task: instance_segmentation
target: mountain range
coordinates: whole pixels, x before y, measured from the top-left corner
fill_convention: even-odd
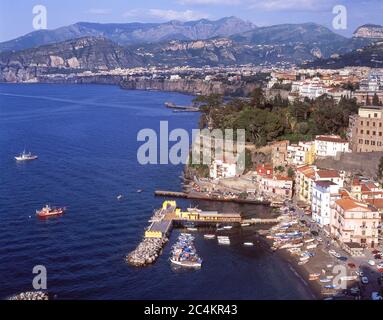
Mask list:
[[[0,81],[25,81],[35,78],[38,74],[57,73],[70,73],[88,70],[105,70],[141,66],[201,66],[240,65],[244,64],[271,65],[307,64],[313,61],[319,65],[331,65],[331,59],[337,59],[337,66],[344,57],[350,61],[358,55],[368,55],[371,50],[375,61],[383,60],[380,50],[368,49],[375,41],[376,32],[347,38],[335,33],[323,26],[313,23],[276,25],[267,27],[259,27],[234,17],[228,17],[216,21],[202,20],[187,22],[172,21],[161,24],[144,24],[140,23],[112,24],[79,23],[54,30],[36,31],[17,39],[0,44],[0,48],[5,51],[0,52]],[[358,58],[363,65],[367,59]]]
[[[203,19],[195,21],[183,22],[173,20],[165,23],[110,23],[106,24],[86,22],[81,22],[52,30],[38,30],[12,40],[0,43],[0,52],[7,51],[16,51],[48,44],[56,43],[83,37],[103,37],[125,46],[133,44],[162,42],[172,40],[201,40],[216,37],[226,37],[236,33],[239,33],[255,29],[255,25],[235,17],[227,17],[214,21]]]
[[[327,59],[318,59],[312,62],[306,64],[305,66],[311,68],[327,68],[336,69],[345,67],[350,66],[359,66],[375,68],[383,68],[383,41],[377,42],[363,48],[358,49],[343,55],[337,56]]]

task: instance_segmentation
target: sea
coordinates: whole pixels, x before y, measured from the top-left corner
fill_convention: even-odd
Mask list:
[[[143,129],[155,130],[159,139],[160,121],[168,121],[169,130],[180,128],[190,132],[198,127],[199,113],[176,113],[164,107],[166,100],[181,105],[189,105],[194,97],[171,92],[131,91],[110,85],[16,84],[0,84],[0,300],[27,290],[32,292],[36,266],[43,266],[47,274],[47,291],[56,299],[261,299],[312,299],[309,289],[281,257],[271,251],[259,237],[254,227],[236,228],[225,232],[231,237],[231,246],[219,246],[217,241],[204,239],[203,234],[213,230],[201,230],[194,232],[197,252],[204,260],[200,270],[175,270],[169,263],[170,249],[182,229],[174,229],[162,254],[153,265],[143,268],[130,267],[125,261],[126,255],[135,248],[140,241],[154,209],[159,208],[165,199],[154,197],[155,189],[182,191],[182,164],[140,164],[137,158],[137,150],[145,142],[137,141],[137,134]],[[252,218],[272,215],[268,207],[190,201],[178,199],[176,204],[184,209],[190,206],[222,212],[239,212]],[[66,215],[43,220],[36,217],[35,211],[46,204],[67,207]],[[38,160],[20,163],[13,158],[25,149],[38,155]],[[245,241],[254,241],[254,247],[243,247]],[[161,146],[158,142],[158,159]]]

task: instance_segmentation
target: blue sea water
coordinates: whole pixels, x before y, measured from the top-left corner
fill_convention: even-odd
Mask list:
[[[152,196],[155,189],[181,190],[182,165],[140,165],[137,160],[137,149],[143,142],[137,142],[137,133],[146,127],[159,131],[160,121],[169,121],[169,129],[180,128],[190,131],[198,125],[198,113],[174,113],[163,105],[166,100],[181,104],[190,104],[192,97],[175,93],[161,92],[127,91],[115,86],[91,85],[0,84],[0,300],[23,291],[32,291],[32,270],[35,265],[45,265],[48,275],[48,290],[59,299],[302,299],[311,298],[308,289],[278,256],[272,254],[257,239],[253,229],[231,231],[232,245],[228,247],[218,246],[216,241],[204,240],[203,233],[196,233],[196,249],[204,260],[203,269],[191,272],[176,272],[170,268],[168,259],[170,247],[180,231],[174,229],[170,241],[159,259],[154,265],[144,268],[132,268],[125,263],[124,258],[139,242],[153,210],[161,205],[163,199]],[[190,203],[184,200],[177,200],[178,205],[184,208],[191,205],[228,212],[241,211],[249,215],[268,214],[266,208],[209,203]],[[68,207],[68,212],[61,217],[42,220],[35,217],[35,211],[46,203]],[[17,164],[13,157],[25,148],[39,155],[38,161]],[[243,241],[254,241],[256,246],[247,248],[242,246]],[[119,202],[116,197],[120,194],[124,196]]]

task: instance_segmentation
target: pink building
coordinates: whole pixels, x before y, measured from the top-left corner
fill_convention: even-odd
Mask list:
[[[378,243],[378,228],[380,221],[380,213],[375,207],[370,204],[364,202],[360,202],[351,198],[344,198],[336,201],[332,211],[330,226],[331,235],[343,245],[345,249],[354,249],[357,247],[375,247]]]

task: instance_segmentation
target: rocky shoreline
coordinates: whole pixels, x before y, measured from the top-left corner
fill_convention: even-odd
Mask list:
[[[49,296],[47,292],[39,291],[31,291],[29,292],[23,292],[19,294],[9,297],[8,300],[49,300]]]
[[[161,254],[164,246],[168,241],[168,238],[164,237],[160,238],[144,238],[142,242],[137,246],[137,248],[127,255],[125,259],[127,263],[133,266],[138,267],[142,267],[154,263]]]

